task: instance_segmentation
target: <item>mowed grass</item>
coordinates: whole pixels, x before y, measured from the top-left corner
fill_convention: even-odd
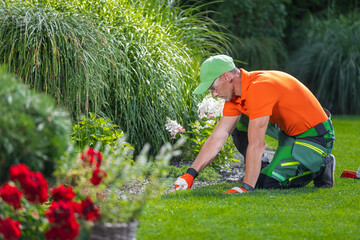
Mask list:
[[[360,132],[360,116],[342,117],[335,116],[333,120],[336,133],[336,141],[333,153],[336,158],[337,164],[335,174],[335,187],[331,189],[314,189],[312,183],[303,188],[287,190],[258,190],[249,194],[233,195],[222,194],[223,191],[232,188],[235,184],[223,183],[185,191],[169,193],[151,202],[146,208],[140,219],[140,225],[137,231],[137,239],[257,239],[360,239],[360,180],[340,178],[341,173],[344,169],[357,170],[360,165],[360,142],[359,138]]]

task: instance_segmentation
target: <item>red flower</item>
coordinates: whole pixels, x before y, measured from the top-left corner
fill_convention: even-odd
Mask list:
[[[101,164],[102,158],[102,154],[98,151],[92,148],[87,149],[89,150],[83,152],[81,155],[81,160],[83,160],[85,164],[90,164],[91,166],[95,164],[97,169],[98,168],[99,168]]]
[[[18,209],[21,208],[21,204],[20,200],[22,195],[22,192],[21,191],[17,189],[17,187],[9,185],[8,183],[4,183],[2,187],[0,189],[0,196],[3,200],[5,202],[14,207],[14,209]]]
[[[98,168],[93,171],[92,178],[90,180],[93,185],[95,185],[95,186],[100,184],[102,180],[102,179],[106,177],[106,173],[105,171]]]
[[[66,187],[61,184],[57,187],[52,189],[51,194],[52,192],[52,196],[55,201],[59,201],[61,200],[66,201],[70,201],[74,198],[76,194],[73,192],[72,187]]]
[[[21,179],[20,180],[20,184],[27,200],[33,203],[41,203],[41,204],[47,201],[48,197],[48,185],[46,180],[40,172],[31,172],[27,174]]]
[[[73,218],[74,216],[73,206],[72,206],[71,202],[59,201],[53,201],[51,204],[51,205],[47,211],[45,213],[50,223],[62,223],[66,222],[70,220],[70,218]]]
[[[77,213],[78,215],[82,215],[82,207],[81,203],[76,202],[72,201],[70,203],[72,206],[74,213]]]
[[[71,218],[69,221],[61,225],[55,225],[50,228],[50,230],[45,233],[45,235],[47,239],[66,240],[71,240],[76,239],[76,238],[79,234],[79,223],[76,222],[75,218]]]
[[[49,239],[54,239],[59,240],[57,239],[66,240],[71,240],[76,238],[79,234],[79,228],[80,226],[78,222],[76,222],[75,216],[74,218],[70,218],[69,221],[66,222],[59,225],[57,224],[53,224],[50,229],[50,230],[45,233],[46,238]]]
[[[19,165],[14,165],[10,167],[10,179],[13,181],[19,180],[20,181],[29,173],[31,172],[28,167],[24,164],[17,164]]]
[[[18,221],[14,221],[14,220],[10,218],[2,219],[0,217],[0,233],[3,235],[4,239],[16,239],[20,238],[21,234],[21,232],[19,228],[20,222]]]
[[[10,179],[14,181],[19,181],[24,194],[27,200],[33,203],[37,202],[42,203],[46,202],[48,197],[48,186],[46,180],[40,172],[31,172],[25,164],[18,164],[20,165],[15,165],[10,168]]]
[[[101,216],[99,213],[99,208],[95,207],[93,202],[92,201],[90,197],[85,198],[87,199],[81,201],[82,209],[82,214],[86,220],[89,220],[94,222],[98,220]]]
[[[74,239],[78,236],[79,232],[79,223],[77,223],[74,213],[74,208],[73,203],[75,202],[69,201],[53,201],[48,211],[44,212],[51,224],[51,229],[45,233],[46,239]]]

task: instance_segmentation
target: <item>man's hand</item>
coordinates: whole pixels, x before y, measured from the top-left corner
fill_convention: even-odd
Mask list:
[[[243,183],[243,187],[242,188],[236,187],[233,188],[229,190],[222,192],[224,193],[228,193],[232,194],[237,193],[246,193],[250,191],[254,191],[254,188],[249,185],[245,183]]]
[[[187,173],[177,179],[175,183],[175,190],[183,190],[190,189],[192,186],[194,181],[194,177],[191,175]]]
[[[244,188],[235,187],[231,189],[223,192],[224,193],[234,194],[235,193],[245,193],[249,191],[244,189]]]

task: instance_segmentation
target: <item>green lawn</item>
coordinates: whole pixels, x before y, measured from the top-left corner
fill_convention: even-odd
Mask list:
[[[343,169],[356,170],[360,165],[360,116],[344,117],[334,117],[333,121],[336,133],[336,141],[333,153],[336,157],[337,163],[335,174],[336,180],[335,188],[329,189],[314,189],[310,183],[306,188],[287,190],[258,190],[249,194],[237,195],[223,195],[222,191],[232,188],[233,184],[224,183],[195,189],[167,194],[149,204],[140,218],[140,225],[137,231],[137,239],[268,239],[360,239],[360,180],[339,178]]]

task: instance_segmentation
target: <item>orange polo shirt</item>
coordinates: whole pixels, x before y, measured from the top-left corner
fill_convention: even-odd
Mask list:
[[[256,71],[248,72],[244,69],[240,69],[241,73],[241,96],[234,96],[232,100],[225,103],[223,112],[223,116],[236,116],[242,113],[248,115],[250,120],[265,116],[270,116],[270,122],[279,126],[288,136],[292,136],[300,134],[322,122],[326,121],[328,118],[319,102],[309,89],[298,80],[292,76],[286,73],[278,71]]]

